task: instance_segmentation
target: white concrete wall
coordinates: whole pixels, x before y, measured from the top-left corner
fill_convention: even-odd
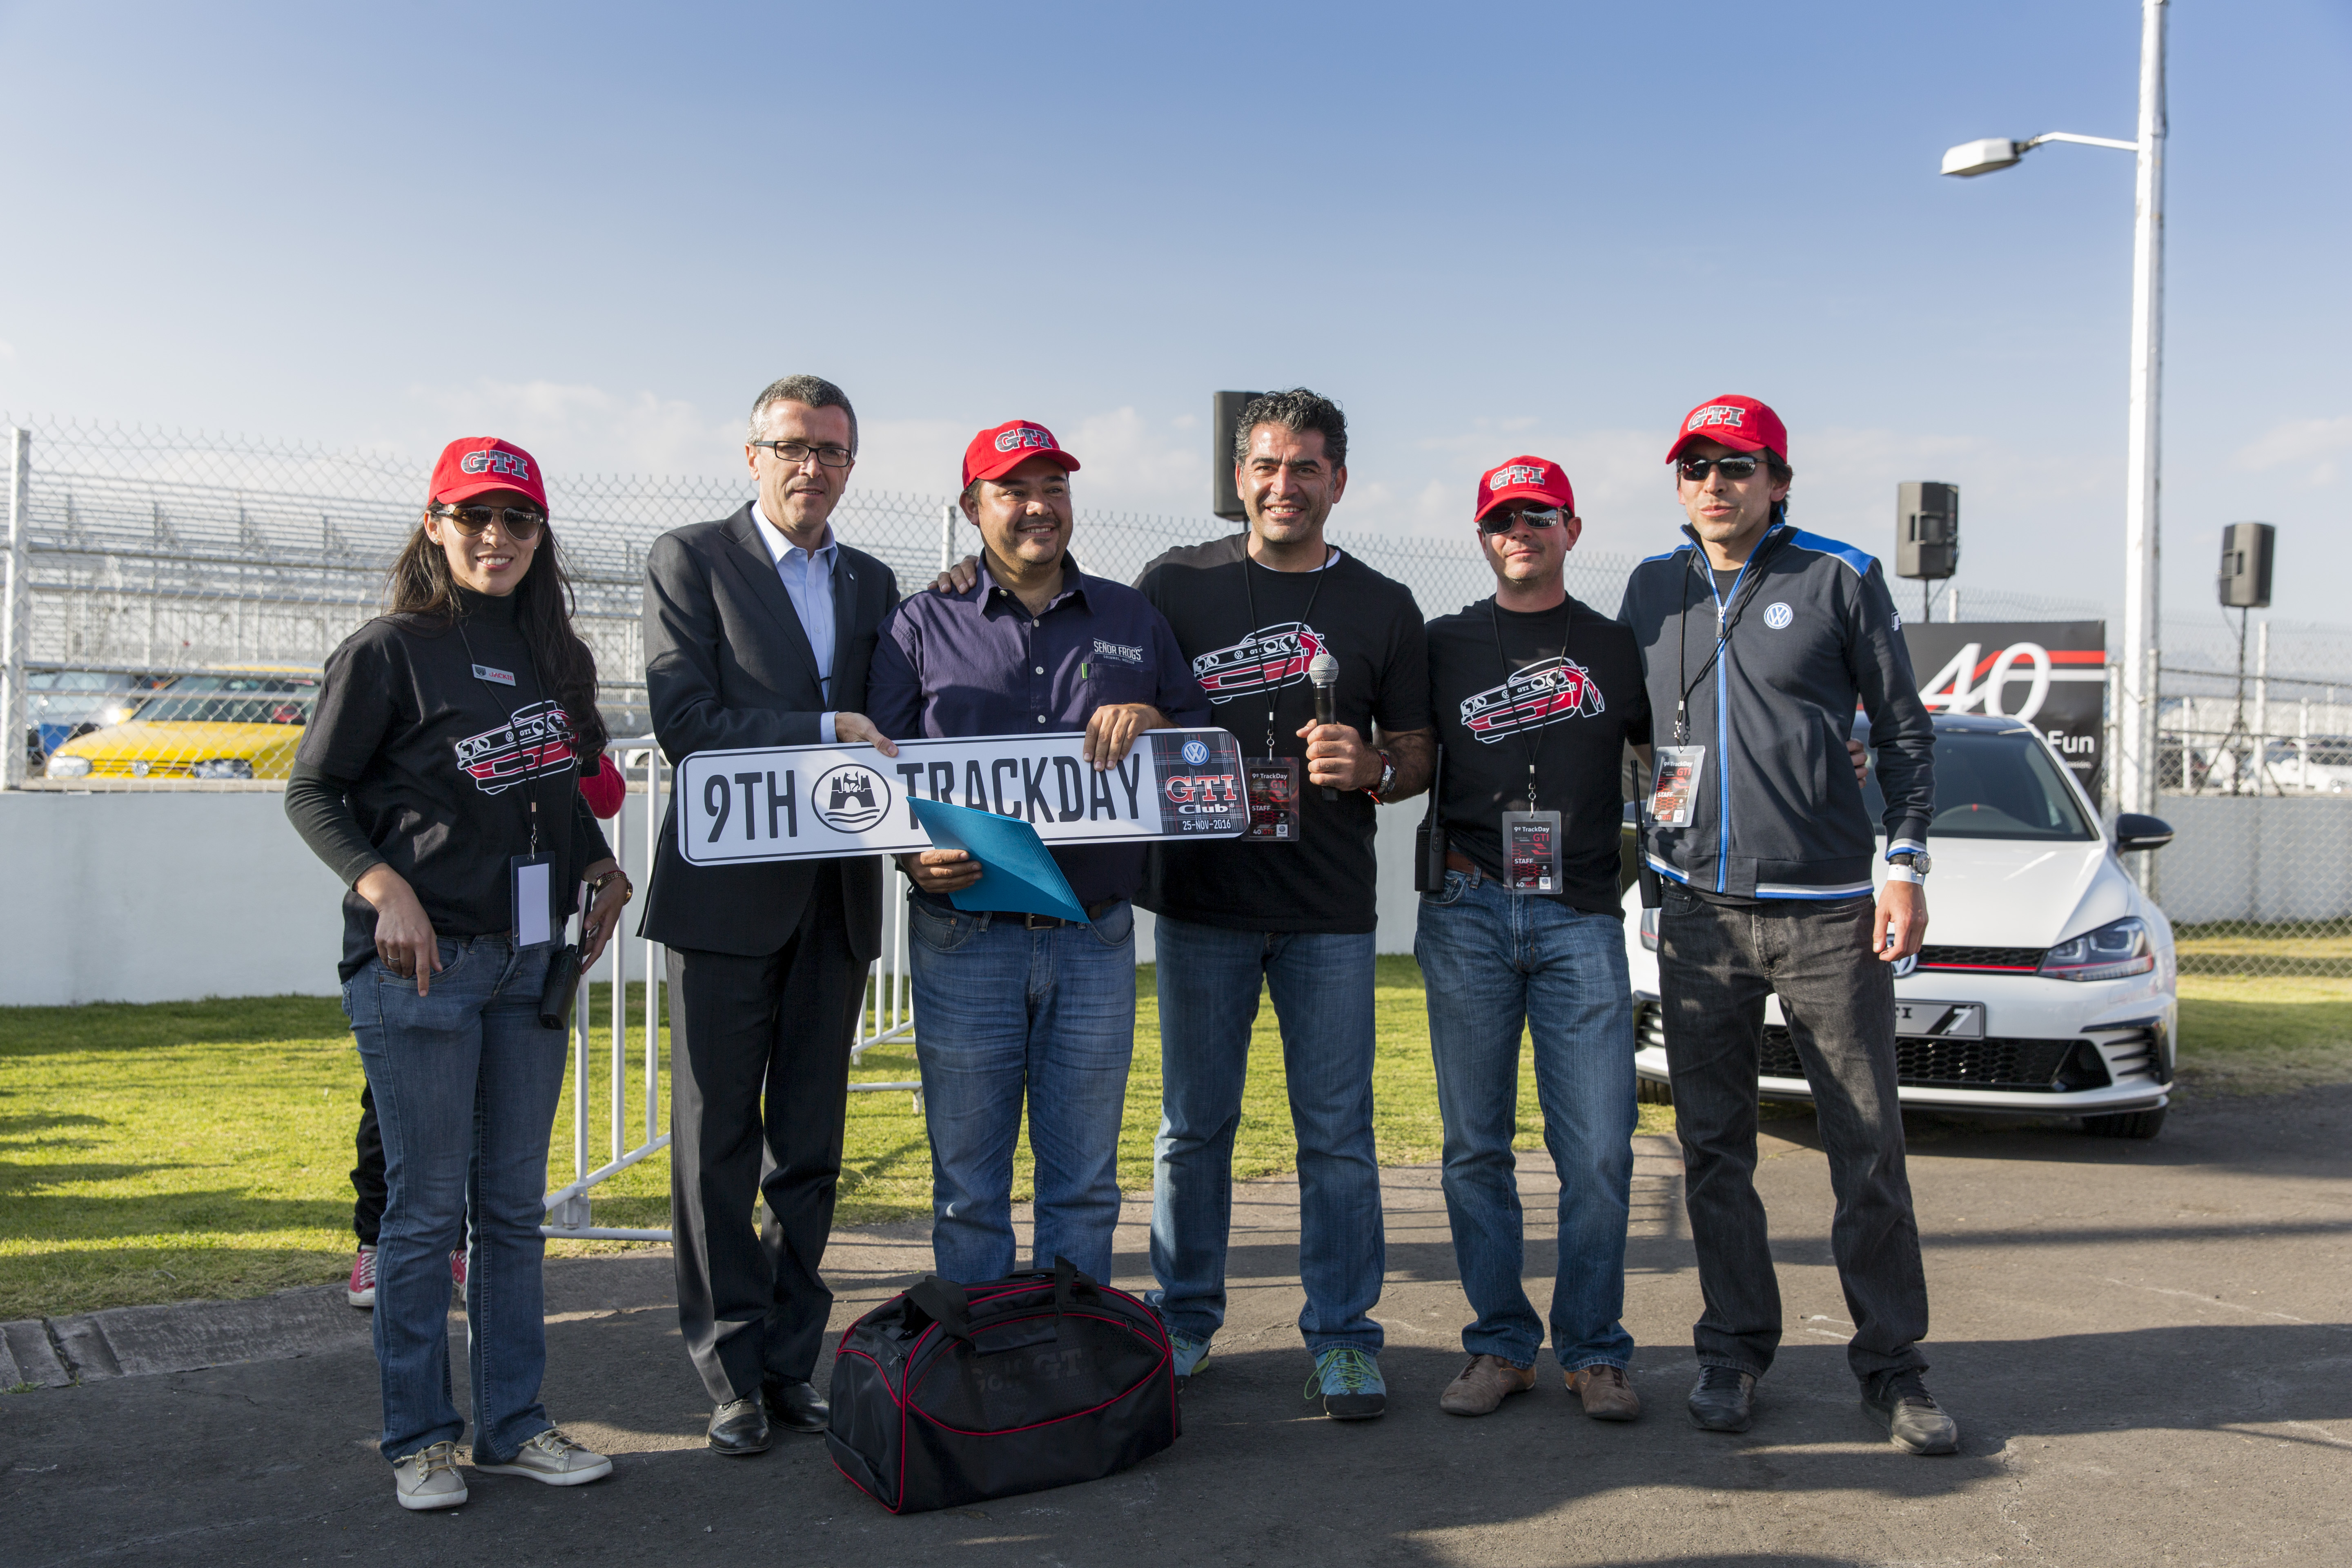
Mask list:
[[[68,1005],[94,1001],[157,1001],[278,994],[334,994],[341,939],[340,885],[293,834],[278,792],[65,795],[37,790],[0,795],[0,1005]],[[1411,952],[1414,911],[1410,858],[1420,801],[1380,811],[1380,951]],[[632,795],[619,832],[627,868],[641,888],[645,882],[644,795]],[[1152,958],[1149,915],[1139,920],[1139,960]]]
[[[2197,796],[2168,794],[2160,798],[2156,813],[2176,829],[2175,842],[2157,853],[2158,901],[2176,924],[2232,920],[2269,922],[2328,920],[2352,916],[2352,798]]]

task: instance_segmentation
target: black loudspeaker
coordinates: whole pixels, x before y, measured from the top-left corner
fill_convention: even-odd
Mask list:
[[[1220,391],[1213,394],[1213,417],[1211,422],[1213,510],[1215,516],[1234,521],[1244,521],[1247,515],[1234,481],[1235,438],[1243,411],[1260,393],[1239,391]]]
[[[2225,607],[2268,607],[2272,599],[2275,529],[2273,525],[2256,521],[2224,526],[2218,584],[2220,604]]]
[[[1958,486],[1944,483],[1916,481],[1898,484],[1897,575],[1904,578],[1938,580],[1954,576],[1959,553],[1959,515]]]

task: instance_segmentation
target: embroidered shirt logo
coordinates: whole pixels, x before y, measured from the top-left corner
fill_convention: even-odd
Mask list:
[[[1715,405],[1700,408],[1693,412],[1685,422],[1685,434],[1713,426],[1743,427],[1745,410],[1732,405]]]
[[[1766,607],[1763,617],[1765,624],[1772,629],[1784,629],[1793,622],[1793,611],[1788,603],[1776,601]]]
[[[1095,657],[1107,661],[1139,667],[1145,661],[1142,647],[1134,645],[1119,645],[1097,638],[1092,643]]]

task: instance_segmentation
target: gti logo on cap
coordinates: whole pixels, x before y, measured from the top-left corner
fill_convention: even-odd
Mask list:
[[[1499,491],[1511,485],[1542,485],[1548,477],[1545,468],[1522,465],[1509,465],[1493,471],[1488,482],[1489,490]]]
[[[530,461],[520,454],[495,448],[488,448],[467,453],[460,461],[459,468],[467,474],[491,472],[526,481],[530,479]]]
[[[1021,425],[1002,433],[995,438],[994,447],[1000,452],[1009,452],[1022,448],[1057,449],[1056,443],[1049,432],[1041,427],[1029,425]]]
[[[1696,410],[1690,415],[1684,428],[1685,434],[1714,426],[1743,427],[1746,410],[1735,405],[1719,404],[1705,406]]]

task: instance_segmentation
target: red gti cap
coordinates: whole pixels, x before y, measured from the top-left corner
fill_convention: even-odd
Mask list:
[[[1694,408],[1684,420],[1665,461],[1674,462],[1691,443],[1709,439],[1736,451],[1754,453],[1769,448],[1785,461],[1789,456],[1784,423],[1769,405],[1752,397],[1724,395]]]
[[[527,496],[542,512],[548,509],[544,485],[535,459],[519,447],[493,437],[461,437],[446,447],[434,468],[429,497],[433,504],[453,504],[496,490],[514,490]]]
[[[1473,521],[1481,520],[1503,502],[1523,498],[1539,501],[1547,507],[1558,507],[1572,517],[1576,509],[1572,489],[1564,472],[1558,464],[1534,456],[1518,456],[1482,475],[1478,484]]]
[[[1060,466],[1066,472],[1076,471],[1081,466],[1076,458],[1060,448],[1053,434],[1041,425],[1016,419],[979,432],[967,447],[962,464],[962,486],[967,488],[975,480],[1000,479],[1033,458],[1045,457]]]

